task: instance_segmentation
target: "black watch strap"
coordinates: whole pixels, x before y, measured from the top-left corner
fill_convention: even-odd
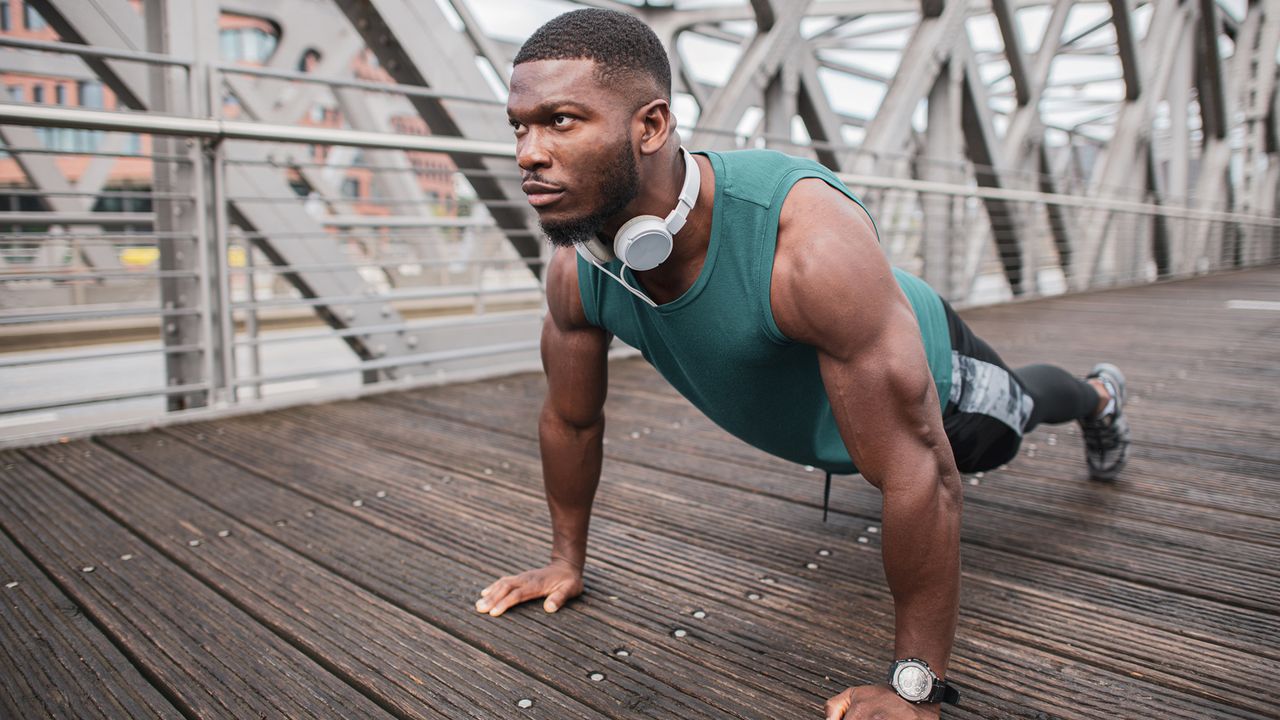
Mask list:
[[[958,705],[959,697],[959,693],[955,686],[944,680],[935,680],[932,692],[925,702],[932,703],[941,702],[953,705]]]

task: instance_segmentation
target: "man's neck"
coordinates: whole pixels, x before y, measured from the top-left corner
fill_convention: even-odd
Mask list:
[[[700,190],[693,209],[687,217],[685,226],[674,236],[671,256],[656,268],[633,273],[654,301],[660,303],[670,302],[684,293],[696,280],[704,264],[710,241],[715,188],[714,174],[709,163],[704,157],[693,156],[701,174]],[[674,177],[677,183],[666,199],[667,209],[659,216],[664,217],[675,207],[675,200],[683,184],[683,171]]]

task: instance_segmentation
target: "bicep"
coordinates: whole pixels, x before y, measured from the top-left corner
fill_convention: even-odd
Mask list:
[[[586,322],[579,295],[574,253],[560,250],[553,259],[548,273],[547,290],[549,312],[544,320],[541,336],[541,357],[548,384],[548,391],[544,409],[553,412],[560,420],[577,427],[584,427],[599,421],[607,390],[607,354],[610,337],[607,332]]]
[[[877,331],[856,351],[847,353],[819,348],[819,365],[838,428],[854,463],[869,482],[887,492],[894,478],[936,477],[938,472],[946,472],[951,455],[942,425],[937,394],[911,310],[904,300],[902,305],[893,307]]]
[[[789,337],[816,347],[823,380],[841,436],[856,466],[869,481],[881,488],[889,478],[914,476],[918,471],[933,472],[953,461],[943,430],[937,395],[914,313],[877,243],[869,218],[861,209],[837,191],[822,184],[796,185],[784,206],[775,266],[773,308],[780,328]],[[894,471],[913,467],[912,473]]]

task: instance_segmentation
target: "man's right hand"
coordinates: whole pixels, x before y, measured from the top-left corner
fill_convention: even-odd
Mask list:
[[[482,597],[475,603],[476,610],[497,617],[511,607],[529,600],[545,597],[544,608],[545,612],[555,612],[569,600],[582,594],[584,589],[582,571],[565,561],[554,561],[545,567],[527,571],[518,575],[502,577],[480,592]]]

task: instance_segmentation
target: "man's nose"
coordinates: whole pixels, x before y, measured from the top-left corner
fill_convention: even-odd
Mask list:
[[[536,130],[530,129],[524,136],[517,141],[517,162],[519,167],[526,172],[532,172],[550,166],[550,158],[545,145],[542,141],[540,135]]]

